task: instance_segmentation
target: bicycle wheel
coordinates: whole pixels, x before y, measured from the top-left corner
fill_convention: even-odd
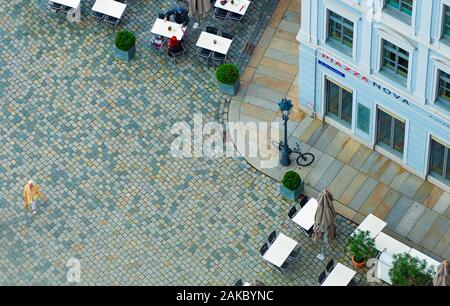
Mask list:
[[[311,165],[314,161],[315,160],[315,156],[311,153],[304,153],[300,155],[299,155],[297,159],[297,164],[300,166],[307,166]]]

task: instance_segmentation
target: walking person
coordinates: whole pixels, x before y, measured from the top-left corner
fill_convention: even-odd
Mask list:
[[[24,197],[25,204],[25,208],[33,213],[33,215],[36,214],[37,205],[37,201],[40,200],[47,200],[46,196],[41,192],[39,186],[35,184],[32,180],[29,180],[25,186],[24,187],[23,195]]]

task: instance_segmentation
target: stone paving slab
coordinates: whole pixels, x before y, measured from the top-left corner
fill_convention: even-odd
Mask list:
[[[363,146],[354,154],[349,164],[352,167],[359,170],[366,161],[368,159],[372,152],[371,150]]]
[[[337,198],[340,198],[341,196],[352,181],[358,173],[357,170],[349,166],[344,164],[342,168],[339,173],[335,176],[334,180],[329,184],[328,188],[331,193]]]
[[[312,144],[315,148],[321,151],[324,151],[335,136],[337,134],[338,130],[333,127],[329,126],[325,127],[325,131],[320,136],[317,140],[317,141]],[[311,140],[310,138],[310,142],[311,144]]]
[[[435,253],[440,254],[444,254],[443,258],[448,258],[448,257],[450,254],[450,227],[444,235],[443,235],[441,239],[436,246],[433,251]]]
[[[432,209],[441,214],[445,213],[450,207],[450,193],[445,192],[442,195],[433,207],[434,208]]]
[[[402,196],[402,194],[392,189],[390,189],[383,199],[376,208],[373,213],[376,216],[384,220],[389,214],[391,210],[394,206],[399,200]]]
[[[352,199],[348,206],[354,210],[360,212],[361,207],[371,194],[376,186],[377,186],[377,181],[369,177],[365,180],[365,182],[361,186],[358,191]]]
[[[359,191],[367,179],[367,177],[363,174],[359,172],[357,174],[344,192],[339,199],[339,202],[343,203],[345,205],[349,205],[353,200],[353,199]]]
[[[407,196],[403,195],[394,206],[384,220],[387,224],[387,228],[393,229],[397,226],[400,221],[413,204],[413,201],[409,198]]]
[[[340,131],[338,131],[335,137],[330,143],[326,149],[325,152],[333,157],[337,157],[338,155],[349,139],[349,136]]]
[[[433,250],[439,242],[450,227],[450,220],[444,216],[440,215],[439,215],[433,224],[430,229],[426,234],[421,242],[421,243],[426,249]]]
[[[411,240],[417,243],[421,243],[421,242],[437,218],[438,218],[439,214],[434,211],[430,209],[426,209],[425,211],[411,230],[407,237]]]
[[[395,228],[395,231],[404,236],[407,236],[415,224],[426,210],[426,207],[416,202],[414,202],[401,219]]]
[[[435,186],[427,181],[424,181],[424,182],[417,192],[414,196],[414,200],[423,203],[427,199],[433,190]]]
[[[330,165],[324,174],[318,182],[317,181],[316,188],[319,190],[325,190],[330,184],[342,168],[344,164],[341,162],[337,160],[333,159],[332,163]]]
[[[378,206],[390,190],[390,188],[384,184],[380,182],[378,182],[378,183],[371,193],[368,197],[366,202],[363,204],[359,210],[359,212],[363,215],[367,216],[367,215],[372,213]]]

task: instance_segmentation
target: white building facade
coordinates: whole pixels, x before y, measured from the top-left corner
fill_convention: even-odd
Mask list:
[[[347,133],[360,142],[398,163],[411,172],[440,186],[446,190],[450,190],[450,0],[302,0],[301,12],[302,18],[298,39],[300,43],[299,77],[300,97],[300,107],[328,123]]]

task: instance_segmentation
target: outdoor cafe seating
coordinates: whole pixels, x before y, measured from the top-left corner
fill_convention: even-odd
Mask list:
[[[299,243],[294,240],[281,233],[278,236],[275,230],[269,236],[267,240],[263,245],[260,251],[260,254],[281,273],[288,271],[293,261],[297,258],[300,253],[299,250],[294,250]]]
[[[290,219],[299,226],[302,231],[306,235],[310,237],[313,233],[313,229],[315,221],[315,215],[318,205],[317,200],[313,198],[304,197],[301,201],[300,206],[305,202],[306,202],[301,209],[297,211],[297,208],[294,206],[288,214]],[[295,208],[295,213],[293,212]]]

